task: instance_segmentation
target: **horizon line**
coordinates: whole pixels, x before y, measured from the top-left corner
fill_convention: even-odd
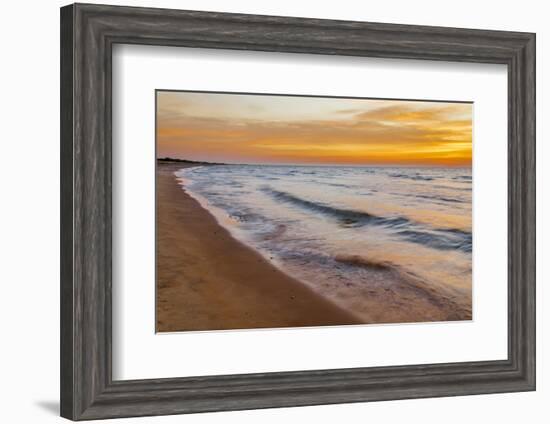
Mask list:
[[[416,167],[429,168],[472,168],[472,164],[468,165],[445,165],[423,164],[371,164],[367,163],[361,164],[339,163],[288,163],[284,162],[280,163],[265,163],[259,162],[255,163],[231,162],[220,162],[201,160],[165,156],[163,157],[157,157],[156,160],[161,161],[191,163],[209,165],[229,165],[252,166],[301,166],[320,167],[337,166],[360,167],[393,167],[412,168]]]

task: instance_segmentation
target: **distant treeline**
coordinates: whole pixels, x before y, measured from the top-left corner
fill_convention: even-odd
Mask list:
[[[174,158],[169,157],[166,157],[162,158],[157,158],[157,161],[162,162],[184,163],[192,164],[196,164],[219,165],[226,165],[223,163],[208,162],[200,161],[196,161],[184,159]]]

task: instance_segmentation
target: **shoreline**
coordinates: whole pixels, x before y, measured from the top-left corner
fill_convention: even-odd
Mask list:
[[[259,252],[235,239],[200,203],[183,190],[173,173],[178,169],[200,166],[200,164],[166,163],[157,163],[157,261],[156,332],[163,332],[296,327],[363,324],[362,320],[314,292],[298,280],[286,274],[265,259]]]

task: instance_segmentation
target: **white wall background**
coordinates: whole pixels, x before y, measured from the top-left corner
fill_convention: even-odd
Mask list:
[[[0,417],[2,422],[48,423],[62,422],[58,416],[59,292],[59,158],[59,7],[65,3],[55,0],[41,1],[7,2],[2,6],[0,85],[1,122],[0,165],[1,196],[0,219],[0,325],[2,330],[0,341]],[[538,230],[538,391],[534,393],[492,395],[284,409],[135,419],[117,422],[216,423],[334,422],[441,423],[493,422],[502,424],[522,422],[545,423],[550,421],[550,374],[548,346],[550,334],[547,330],[550,316],[542,307],[550,302],[550,291],[543,286],[550,273],[547,251],[542,248],[550,242],[550,227],[542,222],[550,207],[550,191],[544,189],[550,177],[550,149],[542,143],[549,131],[542,119],[549,114],[550,89],[544,78],[549,75],[550,39],[549,14],[545,2],[533,0],[515,1],[477,1],[445,2],[434,0],[367,2],[348,0],[329,2],[298,0],[257,1],[249,0],[205,0],[111,1],[112,4],[340,19],[537,32],[537,40]]]

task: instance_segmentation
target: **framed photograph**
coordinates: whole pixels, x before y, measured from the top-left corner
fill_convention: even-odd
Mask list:
[[[535,390],[535,34],[526,33],[97,5],[77,4],[61,8],[61,416],[78,420],[523,391]]]
[[[472,103],[236,93],[156,91],[157,202],[156,231],[157,261],[156,332],[394,323],[472,320]]]

